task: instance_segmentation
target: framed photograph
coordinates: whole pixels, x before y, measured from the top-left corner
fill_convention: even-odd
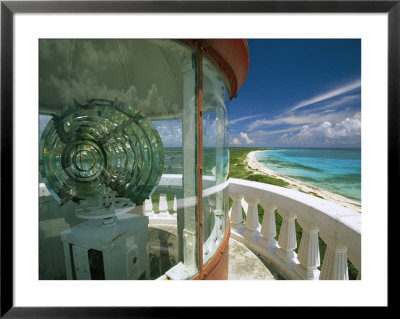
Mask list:
[[[26,317],[124,317],[180,316],[187,307],[232,307],[389,306],[388,240],[389,212],[396,208],[394,200],[399,164],[400,42],[400,1],[1,1],[1,317]],[[329,175],[333,201],[339,201],[337,193],[352,199],[329,204],[320,188],[307,188],[300,182],[274,173],[283,162],[295,169],[285,156],[297,158],[296,147],[301,147],[301,156],[313,159],[315,173],[324,169],[316,163],[326,155],[326,145],[339,149],[328,166],[353,165],[343,161],[356,159],[358,165],[347,173],[358,180],[352,184]],[[258,274],[247,253],[246,275],[238,271],[234,277],[231,237],[243,245],[271,271],[270,281]],[[291,182],[299,192],[279,187]],[[264,152],[265,158],[255,157],[255,147]],[[269,186],[261,186],[266,177],[274,179]],[[309,82],[309,71],[321,76]],[[250,167],[256,176],[243,178]],[[287,97],[303,92],[296,101]],[[263,73],[275,74],[264,82]],[[277,163],[263,166],[265,160]],[[313,125],[303,121],[313,118]],[[283,158],[279,148],[285,146]],[[245,261],[235,258],[238,265]]]

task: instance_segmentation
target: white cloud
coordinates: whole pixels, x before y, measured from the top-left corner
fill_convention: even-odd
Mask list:
[[[239,140],[237,139],[239,138],[233,138],[233,140],[231,142],[232,145],[240,145],[241,144]]]
[[[291,108],[271,118],[254,118],[247,126],[247,131],[246,137],[240,136],[234,136],[243,144],[247,144],[247,137],[252,144],[265,146],[296,145],[311,145],[340,144],[359,145],[361,133],[361,113],[354,114],[354,109],[359,107],[361,97],[359,92],[348,93],[361,87],[361,81],[357,80],[325,93],[317,95],[309,99],[299,102]],[[236,122],[251,118],[248,116],[233,120]],[[250,139],[247,134],[252,134]]]
[[[242,132],[241,131],[240,136],[245,143],[248,144],[253,144],[254,142],[254,140],[250,139],[247,134],[248,133],[244,133]]]
[[[337,108],[343,107],[344,105],[348,105],[355,102],[356,100],[360,101],[362,95],[358,94],[350,94],[352,95],[347,95],[335,98],[335,99],[328,102],[328,101],[321,103],[317,106],[313,106],[312,108],[307,108],[303,109],[302,108],[300,112],[303,114],[313,113],[321,111],[323,113],[327,110],[334,110]]]
[[[290,144],[312,145],[333,144],[360,144],[361,134],[361,125],[360,114],[359,112],[350,117],[348,117],[338,122],[325,121],[321,122],[317,125],[303,125],[299,132],[290,134],[286,133],[280,136],[279,141],[287,145]]]
[[[161,138],[164,147],[178,147],[182,146],[182,122],[179,120],[167,120],[163,121],[153,121],[152,123],[157,130]]]
[[[354,114],[353,118],[357,119],[361,121],[361,112],[358,112]]]
[[[347,110],[339,112],[328,112],[322,113],[315,112],[317,113],[301,114],[296,115],[290,114],[285,114],[272,120],[268,120],[264,119],[260,120],[256,120],[248,125],[248,130],[252,131],[256,129],[264,126],[285,125],[305,125],[314,124],[323,121],[337,121],[351,114]]]
[[[330,121],[337,122],[344,118],[352,115],[350,107],[343,108],[350,103],[353,103],[362,97],[358,94],[353,94],[337,98],[333,101],[319,105],[310,109],[303,109],[293,112],[290,111],[284,112],[272,119],[258,119],[250,123],[247,128],[250,132],[264,126],[285,125],[311,125],[326,121]]]
[[[291,127],[283,129],[271,130],[259,130],[252,132],[252,134],[253,138],[257,138],[256,139],[278,134],[291,132],[298,131],[302,128],[298,126],[294,127]]]
[[[223,132],[221,132],[221,125],[217,126],[216,124],[215,113],[211,113],[213,114],[205,114],[203,120],[203,145],[206,147],[215,147],[216,145],[216,138],[219,134],[219,136],[223,136]]]
[[[262,116],[258,114],[259,115],[254,115],[246,116],[234,119],[229,121],[230,124],[233,125],[231,124],[236,124],[236,123],[250,119]]]
[[[58,107],[74,107],[73,98],[85,105],[88,99],[107,99],[113,101],[117,98],[121,101],[129,104],[134,108],[140,111],[146,116],[159,118],[164,115],[180,114],[182,107],[181,102],[175,93],[180,91],[172,89],[172,84],[166,89],[162,80],[156,79],[154,83],[147,83],[145,86],[134,80],[130,69],[125,67],[125,57],[129,55],[130,46],[133,41],[111,40],[105,42],[101,40],[42,40],[40,44],[40,58],[46,60],[40,60],[49,67],[41,69],[39,81],[40,93],[40,103]],[[69,61],[72,53],[74,57],[73,63]]]
[[[230,139],[230,144],[233,145],[245,145],[254,144],[255,142],[255,140],[254,139],[250,139],[247,133],[241,132],[240,132],[239,136],[233,137],[235,136],[231,136]]]
[[[294,111],[312,104],[326,100],[334,97],[348,92],[361,87],[361,80],[357,80],[344,86],[314,97],[299,103],[290,109],[290,111]]]

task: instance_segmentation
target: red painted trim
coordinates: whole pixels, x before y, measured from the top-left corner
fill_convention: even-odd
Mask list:
[[[237,91],[243,84],[247,76],[249,65],[249,53],[247,41],[243,39],[182,39],[181,41],[191,47],[198,52],[200,52],[222,72],[229,84],[230,99],[237,96]]]
[[[213,279],[220,280],[227,279],[228,273],[228,263],[229,249],[230,227],[230,222],[229,217],[227,223],[227,228],[225,233],[224,238],[219,248],[215,254],[205,266],[201,272],[195,276],[192,280],[202,280]]]
[[[197,197],[198,203],[197,207],[198,211],[198,220],[199,224],[198,233],[198,251],[199,269],[201,273],[203,266],[203,219],[202,215],[203,195],[202,176],[203,172],[203,117],[202,113],[203,91],[203,64],[202,53],[198,52],[197,56],[198,62],[198,75],[197,80],[198,94],[197,98],[198,108],[198,130],[197,147],[198,160],[197,158],[198,168],[198,190],[197,188],[198,195]]]

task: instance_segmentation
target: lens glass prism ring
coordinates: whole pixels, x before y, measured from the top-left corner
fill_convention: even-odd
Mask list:
[[[41,138],[40,157],[40,173],[49,191],[59,204],[63,205],[69,201],[73,201],[81,205],[78,211],[90,217],[95,215],[99,218],[105,217],[108,213],[112,214],[114,209],[135,205],[141,205],[151,195],[161,178],[164,160],[163,147],[160,136],[151,122],[145,116],[128,104],[116,99],[114,101],[101,99],[90,99],[84,105],[74,99],[74,107],[69,107],[59,115],[53,114],[44,131]]]
[[[228,274],[229,212],[229,105],[244,82],[249,66],[248,48],[245,39],[154,39],[104,38],[50,39],[44,38],[39,41],[39,279],[96,280],[150,280],[226,279]]]

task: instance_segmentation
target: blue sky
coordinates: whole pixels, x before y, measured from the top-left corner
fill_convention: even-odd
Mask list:
[[[264,39],[249,39],[250,63],[249,71],[245,82],[238,92],[238,97],[232,100],[229,107],[230,131],[230,146],[303,147],[360,147],[361,139],[361,40],[355,39]]]
[[[230,138],[230,146],[295,147],[360,147],[361,139],[361,39],[248,39],[250,58],[250,66],[246,80],[238,92],[238,97],[231,100],[229,108]],[[161,121],[154,123],[159,131],[165,146],[179,146],[182,138],[181,121]],[[41,116],[41,132],[47,121]]]

